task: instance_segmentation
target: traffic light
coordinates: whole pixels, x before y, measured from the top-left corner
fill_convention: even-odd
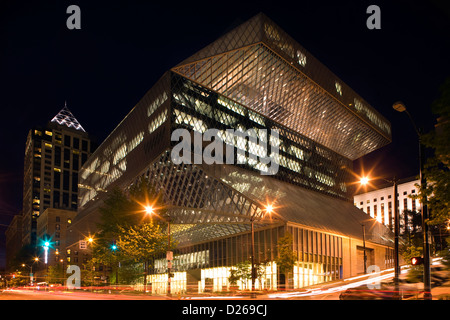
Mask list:
[[[115,240],[114,240],[111,246],[111,249],[114,251],[116,251],[118,247],[117,246]]]
[[[423,263],[423,258],[421,257],[415,257],[411,258],[411,265],[415,265],[414,266],[418,265],[422,265]]]

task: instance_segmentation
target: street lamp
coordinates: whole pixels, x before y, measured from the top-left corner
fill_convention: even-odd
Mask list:
[[[154,208],[152,205],[147,205],[146,207],[145,205],[145,210],[146,214],[152,215],[153,214],[155,209]]]
[[[393,104],[394,109],[399,112],[404,112],[408,115],[416,133],[418,137],[419,147],[419,163],[420,181],[422,197],[422,204],[421,208],[422,218],[423,241],[424,265],[424,299],[428,300],[432,300],[431,287],[431,280],[430,257],[430,247],[428,235],[429,234],[427,221],[428,217],[427,202],[427,198],[423,191],[426,187],[426,180],[423,174],[424,164],[422,142],[422,137],[411,115],[407,110],[405,105],[399,101]]]
[[[144,207],[145,213],[151,217],[154,215],[156,215],[163,220],[167,222],[168,226],[168,244],[166,256],[168,273],[168,291],[167,295],[170,296],[171,294],[171,272],[173,256],[173,252],[169,249],[171,249],[170,234],[170,218],[166,218],[166,219],[162,217],[156,213],[156,210],[153,205],[145,205]]]
[[[399,256],[399,221],[398,202],[397,198],[398,188],[398,181],[395,177],[391,180],[382,178],[381,179],[389,183],[393,183],[393,198],[394,206],[393,204],[394,216],[394,277],[395,293],[398,294],[399,290],[399,277],[400,273]],[[359,182],[363,185],[368,185],[370,178],[368,177],[362,177]],[[364,266],[366,269],[366,253],[364,247]],[[363,235],[365,239],[365,228],[363,224]]]
[[[254,223],[256,214],[256,210],[255,213],[251,216],[250,220],[251,224],[251,272],[252,290],[251,297],[254,298],[255,285],[256,279],[255,258],[255,252],[254,235],[255,237],[254,228]],[[274,210],[273,204],[269,203],[268,202],[263,210],[266,214],[273,215],[271,214],[275,211]]]
[[[23,262],[21,266],[24,267],[28,267],[30,270],[30,275],[29,273],[30,279],[30,285],[32,285],[33,279],[33,270],[32,272],[33,265],[31,265],[31,266],[24,263]]]
[[[363,185],[367,185],[369,181],[369,178],[367,177],[363,177],[360,179],[360,183]]]

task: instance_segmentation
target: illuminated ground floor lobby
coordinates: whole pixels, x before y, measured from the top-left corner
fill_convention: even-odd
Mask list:
[[[364,243],[367,259],[366,266],[376,266],[380,271],[392,267],[394,262],[393,250],[392,246],[380,245],[359,239],[341,236],[321,231],[309,229],[290,224],[273,227],[268,227],[255,231],[254,238],[255,263],[258,273],[255,283],[255,290],[273,290],[298,289],[326,282],[347,278],[364,273]],[[170,290],[171,294],[222,292],[250,289],[252,285],[251,278],[251,233],[241,233],[233,236],[179,248],[175,250],[170,282]],[[167,267],[167,260],[161,258],[154,261],[154,268],[147,278],[147,291],[157,294],[166,294],[169,286]],[[278,253],[278,239],[287,232],[292,236],[292,251],[297,257],[291,272],[280,272],[276,260]],[[247,270],[246,274],[234,283],[230,282],[231,269],[237,269],[239,266]]]

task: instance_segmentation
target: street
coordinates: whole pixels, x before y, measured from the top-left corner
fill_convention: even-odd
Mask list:
[[[340,295],[345,292],[350,292],[346,299],[354,300],[377,299],[391,299],[394,291],[392,280],[394,276],[393,268],[382,272],[357,276],[340,281],[332,282],[295,290],[264,293],[258,292],[255,298],[251,298],[249,292],[239,292],[233,295],[211,293],[207,295],[195,294],[188,295],[184,294],[180,295],[176,294],[171,296],[139,293],[134,293],[124,290],[120,291],[112,289],[94,292],[90,290],[68,290],[63,287],[51,288],[16,288],[9,288],[0,292],[0,300],[186,300],[190,301],[207,300],[340,300]],[[420,299],[423,289],[423,283],[407,283],[403,280],[399,287],[399,294],[402,299]],[[446,282],[432,288],[433,299],[447,299],[450,295],[450,288],[448,278]],[[408,272],[408,267],[403,267],[400,274],[400,279],[405,279]]]
[[[137,296],[118,294],[99,293],[80,291],[63,291],[65,290],[57,291],[32,290],[16,289],[8,289],[0,293],[0,300],[138,300],[147,300],[166,299],[160,296],[142,295]]]

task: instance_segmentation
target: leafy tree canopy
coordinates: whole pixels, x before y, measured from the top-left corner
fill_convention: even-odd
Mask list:
[[[432,104],[432,111],[437,117],[437,124],[432,131],[422,136],[422,143],[434,151],[434,156],[427,159],[424,172],[427,182],[427,186],[425,190],[420,190],[421,196],[426,195],[428,199],[427,205],[430,212],[430,224],[441,224],[447,222],[450,218],[450,76],[440,88],[441,94],[439,98]]]

